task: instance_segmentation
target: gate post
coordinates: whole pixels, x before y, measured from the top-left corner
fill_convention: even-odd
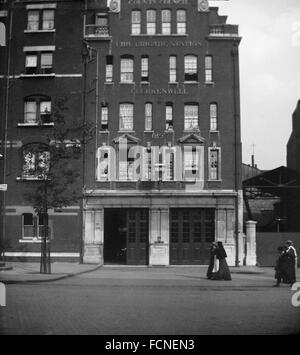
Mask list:
[[[247,247],[246,264],[248,266],[256,266],[257,264],[256,242],[256,228],[257,222],[255,221],[247,221],[246,224]]]

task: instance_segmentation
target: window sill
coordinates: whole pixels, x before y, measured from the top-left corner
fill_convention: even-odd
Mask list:
[[[177,85],[178,87],[179,83],[180,82],[168,82],[168,85]]]
[[[44,241],[40,238],[33,238],[31,239],[19,239],[19,243],[24,244],[40,244]],[[48,241],[47,239],[47,243],[50,243],[49,239]]]
[[[160,34],[157,33],[153,34],[131,34],[131,37],[154,37],[152,36],[159,37],[186,37],[189,35],[187,34]]]
[[[37,181],[42,182],[40,181],[44,181],[48,180],[46,178],[30,177],[18,177],[15,179],[19,182],[20,181]]]
[[[209,133],[214,134],[218,134],[221,132],[218,130],[210,130]]]
[[[50,30],[24,30],[24,33],[31,33],[29,34],[34,33],[55,33],[56,31],[56,29],[52,29]]]
[[[193,128],[189,129],[185,129],[184,132],[185,133],[192,133],[196,132],[199,133],[200,131],[200,129],[198,128]]]
[[[18,123],[18,127],[54,127],[54,123],[47,123],[43,124],[35,123]]]
[[[215,82],[205,82],[205,85],[208,86],[214,86],[215,84]]]
[[[134,134],[137,132],[130,130],[120,130],[119,129],[118,134],[127,134],[125,133],[130,134]]]
[[[150,85],[150,82],[148,81],[141,81],[141,83],[139,84],[144,85]]]
[[[208,180],[208,183],[222,183],[223,180],[219,179],[217,180]]]
[[[197,81],[184,81],[184,84],[187,85],[197,85],[200,83]]]
[[[55,77],[55,73],[50,73],[52,74],[22,74],[21,73],[20,78],[53,78]]]
[[[135,85],[135,82],[119,82],[119,85]]]

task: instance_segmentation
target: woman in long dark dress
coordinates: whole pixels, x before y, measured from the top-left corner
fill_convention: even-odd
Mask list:
[[[208,279],[212,279],[213,275],[213,273],[215,266],[215,260],[217,244],[214,241],[211,245],[210,250],[210,260],[208,269],[207,273],[207,277]]]
[[[217,244],[216,253],[216,257],[219,261],[219,270],[215,273],[213,275],[212,279],[215,280],[223,280],[230,281],[232,280],[230,271],[226,260],[227,256],[227,254],[223,246],[222,242],[218,242]]]

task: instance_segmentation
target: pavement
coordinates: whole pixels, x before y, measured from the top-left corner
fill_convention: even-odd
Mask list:
[[[30,283],[34,283],[58,281],[63,279],[81,275],[83,274],[92,272],[107,266],[97,265],[92,265],[72,263],[51,263],[51,274],[40,274],[40,263],[14,262],[8,262],[0,268],[0,282],[7,284]],[[230,269],[232,274],[245,274],[262,275],[266,273],[265,269],[257,267],[234,267]],[[155,269],[157,268],[123,266],[117,265],[115,268],[127,270]],[[207,268],[203,266],[193,267],[194,269],[201,268]],[[170,266],[171,267],[162,267],[166,269],[171,269],[174,267]],[[180,266],[180,268],[184,269],[189,267]],[[114,266],[109,266],[110,268],[114,269]]]

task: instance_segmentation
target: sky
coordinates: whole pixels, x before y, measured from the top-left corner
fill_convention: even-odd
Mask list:
[[[286,146],[292,131],[292,115],[300,98],[300,0],[242,0],[214,1],[210,0],[210,6],[218,6],[220,15],[228,15],[228,23],[238,24],[240,33],[243,38],[240,47],[241,110],[242,126],[243,162],[247,164],[251,164],[251,156],[255,151],[255,158],[259,168],[263,170],[269,170],[286,164]]]

